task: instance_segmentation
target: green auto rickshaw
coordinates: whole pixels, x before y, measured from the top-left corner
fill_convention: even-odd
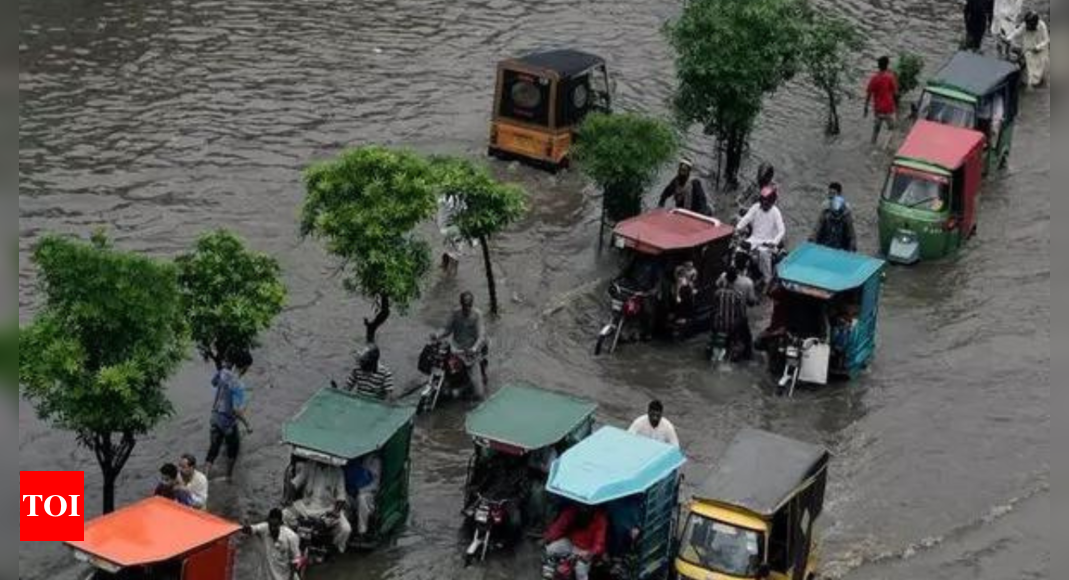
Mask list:
[[[936,75],[929,80],[921,97],[918,113],[920,119],[980,131],[986,137],[984,167],[984,174],[1006,166],[1012,146],[1015,121],[1018,112],[1021,71],[1017,65],[1000,59],[962,51],[953,56]]]
[[[345,548],[370,549],[380,544],[401,528],[409,513],[410,444],[414,427],[415,407],[398,405],[327,386],[314,394],[282,428],[282,439],[291,449],[290,462],[285,474],[283,489],[284,517],[300,538],[303,553],[311,563],[316,563]],[[332,496],[344,509],[329,506],[323,507],[320,498]],[[361,518],[368,524],[364,534],[359,533]],[[352,534],[338,533],[347,526]],[[338,545],[347,534],[346,547]]]
[[[878,206],[880,246],[889,261],[904,264],[944,257],[955,251],[975,232],[978,200],[982,179],[984,135],[977,131],[921,120],[913,128],[894,158]]]

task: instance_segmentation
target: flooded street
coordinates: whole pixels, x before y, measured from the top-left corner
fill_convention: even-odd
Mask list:
[[[460,0],[305,0],[213,0],[109,1],[21,0],[19,152],[20,318],[28,323],[35,304],[30,248],[46,231],[84,235],[105,224],[119,247],[170,257],[208,228],[231,227],[282,263],[291,304],[262,342],[249,381],[252,426],[233,484],[212,483],[210,508],[233,519],[261,518],[278,501],[287,452],[279,443],[279,426],[317,389],[349,372],[370,306],[345,294],[335,264],[315,241],[301,242],[295,221],[303,193],[299,170],[352,144],[381,143],[480,157],[485,151],[496,61],[535,48],[576,47],[605,56],[617,77],[622,108],[662,114],[675,77],[660,26],[679,12],[678,3],[652,0]],[[977,236],[957,258],[910,268],[890,268],[883,294],[879,349],[870,371],[855,382],[802,392],[792,401],[773,397],[762,365],[713,371],[701,359],[702,343],[627,345],[614,357],[592,358],[594,338],[608,311],[603,281],[617,269],[614,256],[596,254],[599,202],[575,171],[555,176],[494,161],[495,172],[528,188],[532,210],[526,220],[494,243],[504,315],[492,324],[491,387],[518,379],[597,400],[601,422],[624,425],[654,397],[664,400],[691,462],[683,469],[692,485],[704,476],[736,431],[749,425],[828,445],[835,453],[823,525],[826,576],[863,580],[1049,578],[1050,99],[1046,91],[1024,95],[1009,170],[984,185]],[[537,577],[537,553],[531,544],[494,556],[481,569],[462,569],[458,510],[470,444],[463,431],[463,408],[455,404],[419,420],[413,445],[412,514],[397,542],[371,555],[348,556],[313,572],[323,580],[478,578],[526,580]],[[891,154],[868,147],[870,123],[861,119],[861,98],[846,103],[842,138],[823,139],[824,103],[799,81],[769,100],[752,143],[754,153],[776,165],[789,238],[794,244],[808,235],[829,180],[843,181],[856,217],[862,251],[876,252],[876,200]],[[928,74],[953,53],[961,32],[959,7],[954,2],[848,0],[825,3],[862,26],[868,39],[865,70],[878,54],[914,50],[928,58]],[[159,465],[188,450],[202,457],[208,445],[209,368],[193,360],[168,385],[176,414],[139,443],[117,484],[119,505],[151,494]],[[427,334],[442,323],[463,288],[486,300],[480,261],[468,258],[454,280],[431,273],[422,298],[404,317],[395,314],[378,334],[385,361],[406,385],[420,380],[415,361]],[[99,510],[100,475],[90,451],[76,447],[73,435],[42,425],[25,402],[20,404],[20,470],[86,470],[87,505]],[[75,579],[79,570],[62,546],[24,543],[18,547],[21,579]],[[709,169],[711,143],[693,134],[687,143],[701,170]],[[248,550],[239,562],[239,578],[249,577]]]

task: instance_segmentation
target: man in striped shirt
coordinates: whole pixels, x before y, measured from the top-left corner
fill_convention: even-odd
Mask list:
[[[733,361],[740,359],[747,360],[752,357],[752,338],[748,318],[746,300],[736,288],[738,273],[734,266],[730,266],[726,272],[724,279],[725,283],[718,287],[713,297],[713,336],[720,333],[727,334]]]
[[[380,349],[372,343],[359,358],[357,366],[352,372],[347,382],[346,389],[384,400],[391,399],[393,394],[393,375],[389,368],[380,362]]]

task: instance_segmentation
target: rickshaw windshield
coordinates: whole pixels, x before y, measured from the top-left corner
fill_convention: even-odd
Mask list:
[[[976,119],[976,111],[974,105],[929,92],[925,92],[920,103],[919,116],[922,119],[956,127],[970,129],[975,127]]]
[[[739,527],[704,517],[693,512],[689,518],[682,537],[680,556],[686,562],[714,572],[747,578],[755,577],[763,560],[763,534],[757,531]]]
[[[945,207],[949,200],[950,187],[949,180],[940,176],[920,172],[901,167],[894,167],[891,172],[883,193],[884,200],[911,208],[923,208],[939,212]]]

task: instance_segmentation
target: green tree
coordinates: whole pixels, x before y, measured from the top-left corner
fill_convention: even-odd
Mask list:
[[[329,252],[341,259],[346,273],[345,288],[375,301],[376,313],[372,319],[365,318],[366,340],[374,343],[377,330],[389,317],[394,305],[403,313],[420,292],[420,282],[430,268],[430,247],[414,233],[416,227],[433,216],[437,200],[432,167],[428,161],[413,152],[376,146],[365,146],[344,151],[338,158],[311,166],[304,173],[306,195],[300,218],[301,234],[323,240]]]
[[[774,92],[795,74],[803,42],[802,4],[797,0],[685,0],[681,17],[665,26],[667,37],[676,54],[675,61],[678,85],[671,100],[678,119],[683,125],[700,124],[706,135],[714,135],[725,156],[723,175],[729,189],[738,187],[738,175],[752,129],[761,110],[764,97]]]
[[[839,107],[847,84],[852,80],[851,57],[859,52],[864,46],[864,40],[857,27],[843,18],[819,9],[807,8],[805,40],[801,54],[803,63],[808,76],[813,84],[828,101],[827,135],[840,135],[840,124]]]
[[[482,250],[490,300],[490,312],[496,315],[500,311],[493,269],[489,241],[492,237],[523,217],[526,211],[526,193],[518,185],[502,183],[493,178],[485,168],[465,159],[455,158],[442,158],[435,161],[436,181],[440,195],[457,198],[459,211],[452,216],[450,226],[456,228],[461,238],[478,242]]]
[[[76,434],[78,442],[93,451],[103,474],[103,512],[113,511],[115,482],[139,438],[173,410],[162,385],[184,359],[187,343],[175,268],[172,264],[112,249],[102,235],[96,235],[92,244],[56,237],[46,237],[34,248],[33,261],[38,266],[40,293],[44,301],[31,324],[19,331],[19,382],[41,418]]]
[[[268,328],[285,306],[287,291],[280,278],[281,270],[277,261],[269,255],[249,251],[239,237],[223,229],[200,236],[191,252],[180,256],[176,260],[183,309],[187,318],[192,339],[203,357],[221,368],[228,353],[255,348],[259,334]]]
[[[904,52],[899,55],[893,69],[898,80],[899,90],[899,96],[907,95],[917,88],[920,83],[920,76],[923,71],[925,63],[923,57],[912,53]]]
[[[603,192],[604,216],[614,222],[638,215],[642,210],[642,196],[664,166],[678,151],[678,140],[671,126],[659,120],[635,114],[623,113],[614,114],[592,113],[580,125],[571,153],[581,172],[594,182]]]

